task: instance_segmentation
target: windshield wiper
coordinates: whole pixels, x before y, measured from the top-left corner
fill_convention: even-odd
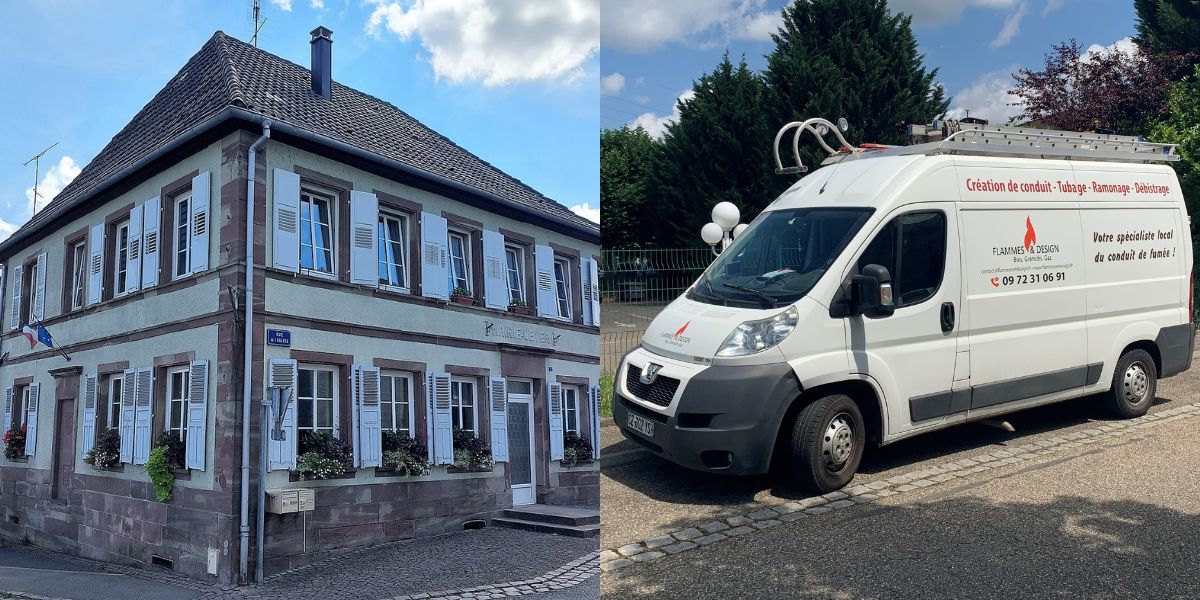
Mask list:
[[[702,279],[699,285],[694,286],[691,291],[692,293],[725,306],[728,306],[728,300],[725,298],[719,295],[713,290],[710,282],[706,279]],[[703,293],[702,289],[703,287],[707,287],[708,291]]]
[[[735,284],[727,283],[721,283],[724,286],[751,294],[764,301],[766,307],[771,308],[777,308],[778,306],[777,301],[771,296],[761,291]]]

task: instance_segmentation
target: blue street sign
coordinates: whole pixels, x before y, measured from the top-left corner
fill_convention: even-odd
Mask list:
[[[287,330],[267,329],[267,345],[276,346],[290,347],[291,343],[291,332]]]

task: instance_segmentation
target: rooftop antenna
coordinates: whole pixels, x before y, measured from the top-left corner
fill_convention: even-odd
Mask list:
[[[35,178],[33,190],[33,199],[32,214],[36,214],[37,206],[37,201],[39,196],[38,187],[38,182],[40,175],[40,158],[60,142],[56,142],[49,147],[48,147],[25,162],[22,166],[26,166],[32,161],[35,165]]]
[[[260,0],[253,0],[253,5],[252,9],[253,13],[253,28],[254,32],[252,36],[252,45],[257,48],[258,33],[259,34],[266,22],[266,19],[260,19]]]

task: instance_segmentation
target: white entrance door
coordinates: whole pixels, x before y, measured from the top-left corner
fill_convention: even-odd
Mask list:
[[[527,505],[536,503],[536,478],[534,466],[533,435],[533,407],[532,382],[528,380],[518,380],[508,379],[508,446],[513,506]]]

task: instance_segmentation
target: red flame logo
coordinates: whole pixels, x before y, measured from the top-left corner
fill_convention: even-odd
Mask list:
[[[687,321],[682,327],[677,330],[673,336],[673,337],[677,338],[681,336],[685,332],[689,325],[690,325],[691,321]]]
[[[1027,216],[1026,224],[1027,230],[1024,239],[1024,245],[1027,252],[1031,250],[1032,246],[1036,243],[1036,233],[1029,216]]]

